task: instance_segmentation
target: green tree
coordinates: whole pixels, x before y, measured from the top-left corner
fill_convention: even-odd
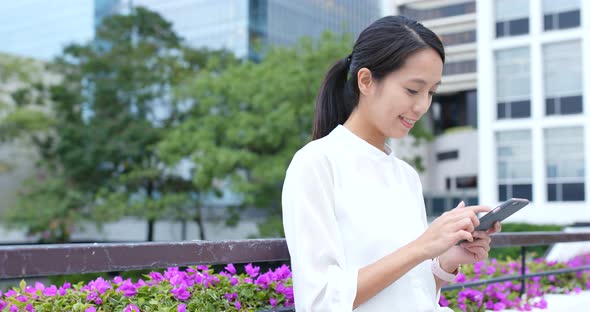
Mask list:
[[[43,227],[58,228],[56,240],[67,240],[72,225],[82,220],[91,220],[99,224],[128,215],[144,217],[149,221],[147,240],[153,240],[154,224],[158,218],[182,218],[193,206],[193,185],[162,163],[155,149],[168,128],[182,120],[182,103],[175,102],[170,95],[170,90],[189,73],[197,73],[214,54],[221,64],[231,58],[227,53],[192,50],[186,47],[172,29],[171,25],[155,12],[139,7],[128,15],[117,15],[106,18],[98,29],[94,41],[83,45],[75,44],[67,46],[51,67],[61,78],[61,82],[51,88],[51,95],[56,104],[54,110],[56,121],[52,136],[38,144],[42,157],[42,180],[32,181],[23,194],[19,207],[13,212],[11,220],[29,227],[33,233],[43,231]],[[30,223],[35,209],[45,209],[37,225]]]
[[[175,91],[178,98],[193,103],[186,119],[168,133],[167,137],[159,145],[161,153],[170,165],[184,159],[191,159],[195,165],[193,183],[201,190],[225,191],[216,186],[218,181],[229,181],[229,190],[243,195],[243,203],[237,208],[252,207],[266,208],[269,216],[267,222],[259,226],[259,236],[283,236],[280,218],[280,195],[286,169],[294,153],[311,139],[311,132],[317,92],[326,71],[334,61],[349,54],[352,44],[351,36],[345,35],[340,37],[326,32],[321,39],[315,42],[308,38],[302,40],[297,46],[290,48],[275,48],[268,52],[260,63],[246,62],[234,64],[222,72],[212,71],[207,74],[202,73],[188,81]],[[233,223],[239,214],[231,209],[228,217]],[[427,133],[418,128],[417,137],[425,137]]]
[[[15,56],[0,54],[0,144],[20,138],[27,137],[37,138],[35,136],[49,128],[52,122],[51,117],[48,113],[50,105],[48,88],[50,78],[42,62]],[[10,164],[2,163],[0,167],[0,173],[8,168]]]

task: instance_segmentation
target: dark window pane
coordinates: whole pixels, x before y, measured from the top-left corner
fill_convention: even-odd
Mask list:
[[[451,178],[447,177],[445,181],[446,190],[450,190],[451,186]]]
[[[508,199],[507,191],[508,185],[502,184],[499,185],[498,193],[499,201],[504,201]]]
[[[521,18],[523,19],[518,19],[509,21],[509,33],[511,36],[527,34],[529,33],[529,19],[527,18]]]
[[[552,115],[556,114],[555,103],[555,99],[553,98],[547,98],[545,102],[546,102],[546,115]]]
[[[557,184],[551,183],[547,185],[547,195],[548,201],[557,201]]]
[[[553,15],[551,14],[546,14],[548,15],[544,15],[544,30],[546,31],[554,29],[553,22]]]
[[[532,198],[532,184],[516,184],[512,185],[512,197],[517,198],[522,198],[531,200]]]
[[[456,188],[477,188],[477,176],[467,176],[465,177],[456,177],[455,181],[456,183]]]
[[[468,206],[475,205],[479,204],[478,203],[478,197],[468,197],[466,200],[465,204]]]
[[[562,200],[565,201],[583,201],[585,200],[585,196],[584,183],[563,183],[562,186],[563,196]]]
[[[582,96],[570,96],[568,97],[563,97],[560,99],[561,105],[560,109],[561,107],[560,113],[563,114],[575,114],[582,113]]]
[[[571,11],[559,13],[558,18],[558,28],[561,29],[572,28],[580,26],[580,11],[578,10],[574,10],[576,11]]]
[[[530,117],[530,102],[531,101],[527,100],[525,101],[521,101],[511,102],[511,118],[523,118]]]
[[[498,103],[497,108],[497,119],[502,119],[507,117],[506,110],[506,103]]]
[[[504,31],[504,22],[496,22],[496,37],[499,38],[505,36]]]
[[[438,216],[445,212],[445,198],[436,198],[436,197],[432,199],[432,210],[434,215],[437,216]]]
[[[441,161],[453,159],[458,159],[458,150],[454,150],[454,151],[441,152],[436,155],[438,161]]]

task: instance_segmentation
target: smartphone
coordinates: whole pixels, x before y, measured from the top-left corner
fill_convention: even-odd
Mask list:
[[[492,227],[495,222],[504,220],[529,204],[529,200],[525,199],[517,198],[511,198],[498,206],[486,214],[479,218],[480,224],[475,229],[475,231],[486,231]],[[466,241],[464,239],[456,244],[459,244]]]

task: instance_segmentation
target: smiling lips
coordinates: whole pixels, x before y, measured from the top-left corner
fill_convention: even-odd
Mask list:
[[[407,118],[405,117],[401,116],[399,117],[401,121],[401,122],[406,128],[411,129],[413,127],[417,120]]]

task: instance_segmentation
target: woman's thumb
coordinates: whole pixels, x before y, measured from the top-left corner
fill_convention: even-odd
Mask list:
[[[457,206],[457,208],[464,208],[466,206],[464,202],[465,201],[461,201]]]

